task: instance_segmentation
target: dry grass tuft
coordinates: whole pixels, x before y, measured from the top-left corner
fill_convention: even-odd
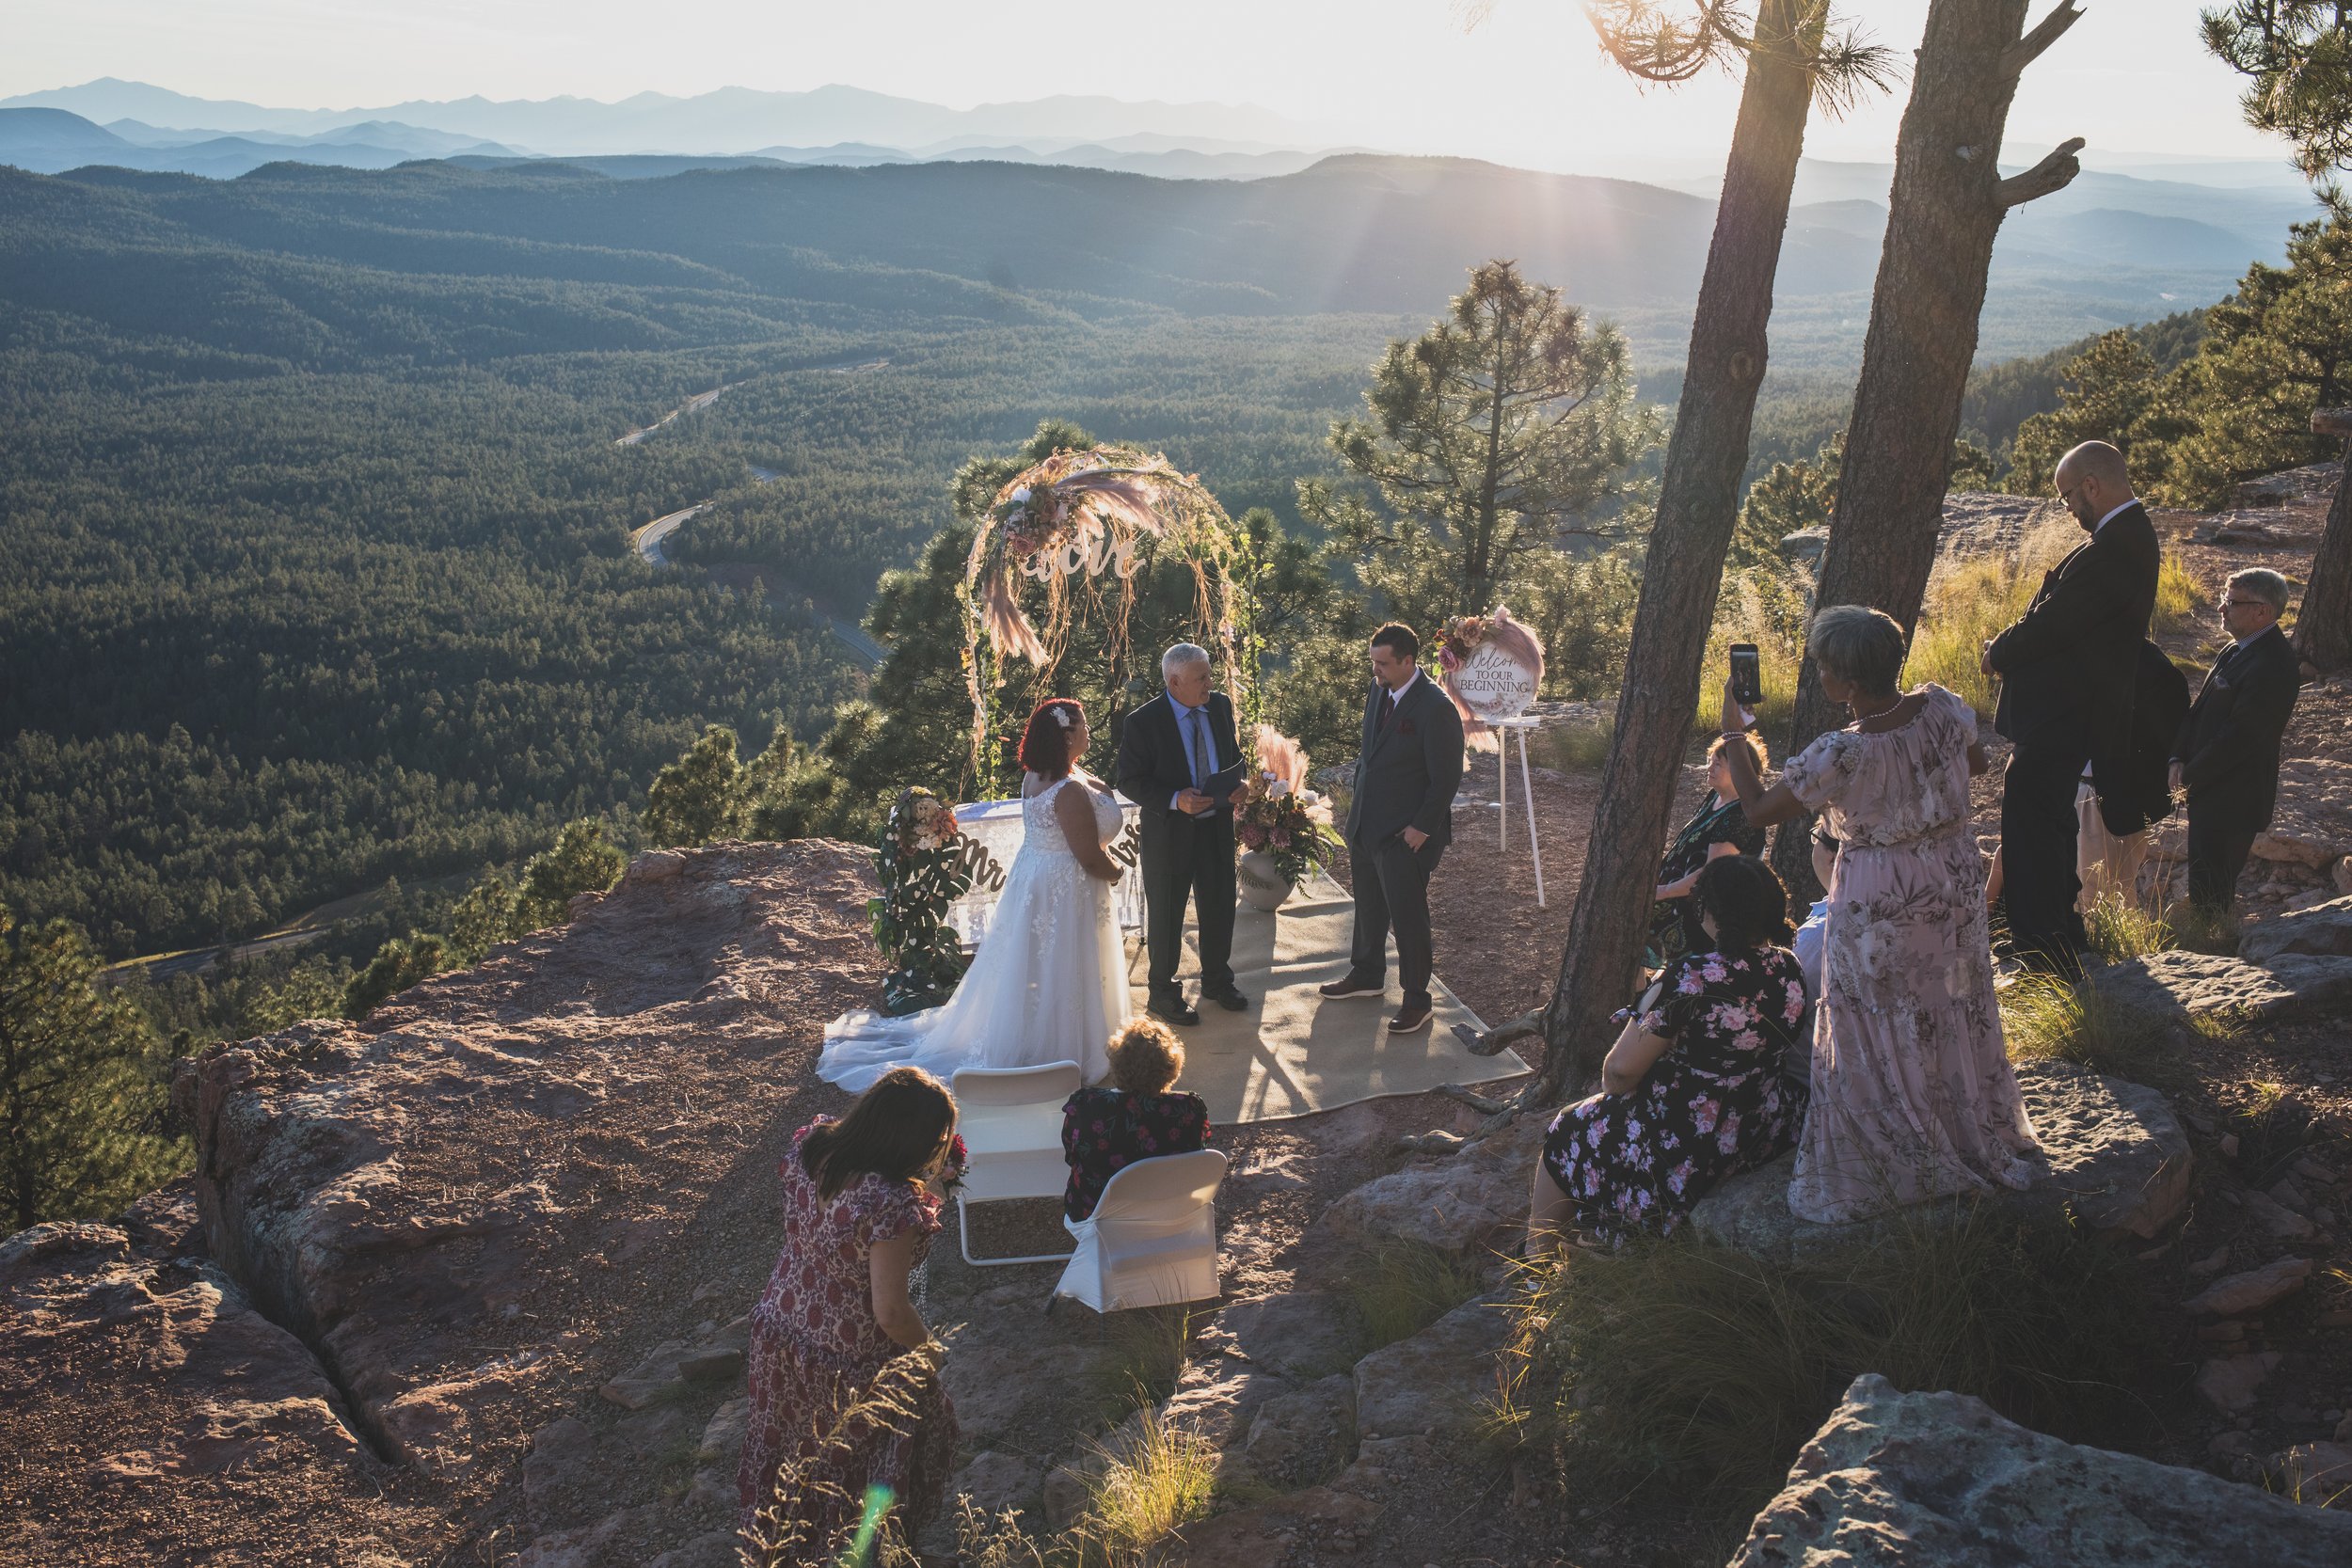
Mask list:
[[[2182,1069],[2172,1035],[2173,1018],[2124,1006],[2088,983],[2077,986],[2054,976],[2027,974],[1999,994],[2007,1053],[2013,1061],[2062,1060],[2086,1067],[2099,1072],[2161,1087],[2179,1077]]]
[[[1483,1292],[1485,1284],[1478,1265],[1421,1243],[1397,1239],[1378,1247],[1348,1272],[1345,1281],[1359,1328],[1357,1357],[1416,1334]]]
[[[1532,1275],[1514,1349],[1517,1366],[1489,1414],[1493,1432],[1551,1454],[1585,1485],[1595,1473],[1625,1487],[1665,1481],[1723,1520],[1745,1518],[1780,1483],[1788,1465],[1856,1374],[1877,1370],[1900,1386],[1959,1389],[2037,1429],[2111,1441],[2144,1430],[2148,1412],[2134,1389],[2155,1361],[2153,1335],[2127,1261],[2055,1218],[2027,1221],[1987,1205],[1959,1204],[1908,1211],[1877,1243],[1802,1265],[1770,1263],[1685,1236],[1637,1243],[1611,1255],[1580,1255],[1553,1271]]]

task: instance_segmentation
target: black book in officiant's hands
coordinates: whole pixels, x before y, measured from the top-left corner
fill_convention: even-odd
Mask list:
[[[1227,802],[1241,786],[1246,776],[1246,763],[1237,762],[1231,767],[1211,775],[1200,792],[1219,804]]]

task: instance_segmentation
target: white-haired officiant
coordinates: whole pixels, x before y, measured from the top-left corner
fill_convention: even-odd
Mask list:
[[[1139,807],[1140,872],[1147,905],[1148,1012],[1175,1024],[1198,1024],[1200,1014],[1179,988],[1177,977],[1187,903],[1198,912],[1200,998],[1239,1012],[1249,1005],[1235,984],[1231,955],[1237,895],[1234,831],[1229,786],[1219,781],[1241,763],[1233,705],[1227,696],[1213,689],[1211,657],[1205,648],[1186,642],[1168,648],[1160,662],[1164,692],[1135,710],[1125,721],[1115,775],[1119,790]]]

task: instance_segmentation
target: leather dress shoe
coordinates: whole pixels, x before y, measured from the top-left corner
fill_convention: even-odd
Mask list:
[[[1394,1035],[1412,1034],[1429,1026],[1434,1013],[1433,1004],[1406,1004],[1388,1023],[1388,1032]]]
[[[1204,992],[1202,1000],[1216,1003],[1227,1011],[1246,1011],[1249,1005],[1248,998],[1236,988],[1214,993]]]
[[[1150,1015],[1173,1024],[1188,1026],[1200,1023],[1200,1013],[1180,996],[1153,998],[1147,1005],[1147,1011]]]
[[[1367,981],[1351,974],[1337,980],[1320,985],[1317,989],[1320,997],[1333,1000],[1362,996],[1378,996],[1385,992],[1385,981],[1377,982]]]

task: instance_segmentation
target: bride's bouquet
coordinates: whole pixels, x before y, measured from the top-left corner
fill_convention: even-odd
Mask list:
[[[1332,827],[1329,800],[1305,786],[1309,762],[1299,744],[1263,725],[1256,734],[1260,769],[1238,788],[1233,797],[1236,837],[1246,849],[1269,854],[1279,873],[1295,889],[1300,887],[1311,871],[1327,865],[1341,840]]]

